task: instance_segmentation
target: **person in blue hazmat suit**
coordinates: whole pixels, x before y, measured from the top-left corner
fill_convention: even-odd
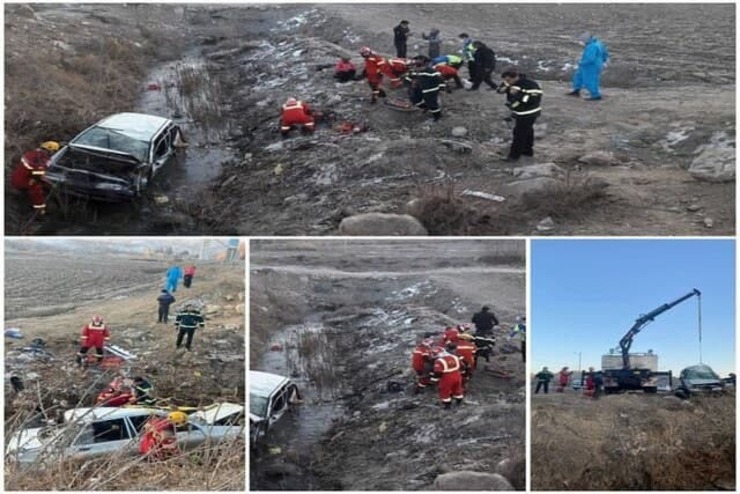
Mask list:
[[[567,95],[576,96],[580,96],[580,91],[585,88],[590,94],[588,101],[597,101],[603,99],[599,90],[600,80],[600,75],[609,58],[608,52],[604,44],[599,40],[587,32],[582,34],[578,38],[579,42],[584,45],[584,51],[578,69],[575,73],[572,80],[573,90]]]
[[[165,288],[168,292],[172,293],[176,291],[179,280],[183,277],[183,272],[179,265],[174,265],[167,270],[166,277],[166,281]]]

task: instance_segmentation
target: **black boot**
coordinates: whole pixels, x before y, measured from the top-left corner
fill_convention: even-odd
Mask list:
[[[459,406],[462,404],[463,400],[461,397],[460,399],[456,399],[456,405]]]
[[[580,89],[579,89],[569,92],[565,94],[569,96],[579,97],[580,95]]]
[[[447,402],[443,403],[444,410],[445,409],[451,409],[451,402]]]

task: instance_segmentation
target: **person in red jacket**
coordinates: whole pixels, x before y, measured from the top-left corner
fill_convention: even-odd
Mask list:
[[[468,333],[459,333],[456,350],[456,354],[465,361],[467,367],[466,374],[467,379],[471,379],[475,365],[477,348],[473,341],[473,336]]]
[[[433,365],[431,354],[431,347],[433,343],[432,339],[426,338],[417,345],[412,354],[412,369],[417,373],[416,385],[414,391],[415,394],[424,391],[426,387],[430,384],[430,375]]]
[[[315,119],[310,108],[306,103],[299,101],[291,96],[282,107],[281,128],[281,134],[286,138],[293,126],[300,126],[303,132],[313,132],[315,125]]]
[[[190,265],[184,269],[183,284],[185,288],[190,288],[195,274],[196,268],[194,265]]]
[[[447,409],[451,408],[452,399],[454,398],[458,406],[462,403],[464,396],[461,370],[462,366],[459,358],[455,355],[448,353],[442,347],[437,347],[432,350],[432,357],[434,361],[433,371],[431,381],[438,383],[439,396],[443,406]]]
[[[573,373],[567,366],[562,368],[558,375],[558,386],[555,391],[562,393],[567,387]]]
[[[403,84],[402,80],[404,75],[409,71],[410,60],[399,58],[390,58],[385,61],[381,68],[383,74],[389,77],[390,81],[390,87],[394,89],[402,86]]]
[[[171,457],[177,454],[178,450],[176,436],[177,428],[182,427],[187,424],[187,415],[180,411],[175,411],[170,413],[165,417],[154,417],[145,424],[143,429],[144,433],[139,445],[139,453],[151,461],[163,460]]]
[[[335,66],[334,78],[339,82],[342,83],[348,82],[355,79],[356,75],[356,68],[349,57],[343,57]]]
[[[439,345],[443,347],[447,346],[449,344],[457,344],[460,332],[456,326],[448,326],[445,330],[440,340]]]
[[[449,81],[452,80],[456,83],[456,88],[461,90],[464,86],[458,74],[458,69],[452,66],[442,63],[434,65],[435,70],[440,73],[445,82],[447,94],[452,92],[452,88]]]
[[[387,96],[381,86],[383,73],[386,69],[385,68],[386,62],[384,58],[376,54],[368,47],[361,47],[360,54],[365,60],[363,75],[367,77],[369,85],[372,91],[371,98],[371,103],[373,104],[377,102],[377,98]]]
[[[130,386],[126,386],[125,379],[121,376],[116,376],[106,389],[99,393],[96,402],[98,406],[119,407],[128,404],[133,401],[135,401],[133,391]]]
[[[59,143],[52,141],[43,142],[37,149],[25,152],[19,163],[13,171],[11,177],[11,185],[16,189],[26,192],[34,210],[38,214],[43,216],[46,212],[46,184],[43,179],[51,160],[51,155],[60,149]]]
[[[97,354],[96,358],[98,363],[103,359],[103,349],[105,345],[110,339],[110,334],[108,329],[101,316],[96,315],[92,318],[91,322],[82,328],[81,333],[81,347],[77,356],[77,364],[82,365],[87,353],[90,348],[95,348]]]

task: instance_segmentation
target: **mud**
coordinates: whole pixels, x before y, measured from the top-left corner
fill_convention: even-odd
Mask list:
[[[433,393],[413,395],[409,359],[415,342],[424,332],[441,330],[444,325],[467,321],[482,303],[490,303],[501,320],[508,324],[524,311],[523,243],[519,242],[471,241],[455,243],[460,250],[451,250],[452,242],[429,244],[417,242],[321,241],[274,242],[257,240],[252,249],[250,343],[252,368],[292,376],[300,385],[304,401],[295,414],[280,424],[264,448],[252,452],[250,462],[251,489],[370,490],[428,490],[438,474],[465,469],[492,473],[504,458],[524,464],[524,366],[520,353],[500,353],[507,338],[502,330],[499,350],[488,365],[482,362],[470,385],[464,406],[448,411],[441,410]],[[495,376],[488,368],[511,373],[509,380]],[[511,481],[523,489],[523,471]],[[389,381],[400,384],[398,393],[389,390]],[[471,269],[451,270],[458,264]]]
[[[55,215],[45,224],[32,226],[13,215],[6,226],[27,233],[212,233],[254,235],[322,235],[334,233],[342,217],[367,212],[404,213],[410,200],[420,199],[449,208],[442,219],[415,211],[431,234],[618,235],[721,235],[734,233],[735,183],[711,183],[695,179],[687,170],[702,151],[734,148],[732,136],[718,143],[719,135],[734,136],[735,112],[734,6],[717,4],[613,5],[393,5],[278,5],[206,6],[190,5],[165,18],[152,16],[158,30],[175,32],[184,39],[175,55],[151,58],[136,98],[140,108],[179,117],[194,138],[183,163],[175,164],[146,199],[134,207],[74,205],[75,214]],[[443,32],[446,53],[456,51],[456,35],[463,30],[487,42],[498,53],[499,67],[514,62],[544,84],[544,115],[538,120],[535,163],[555,163],[563,170],[553,191],[536,191],[534,200],[524,194],[532,184],[516,179],[522,167],[511,168],[498,160],[507,152],[511,131],[501,96],[491,92],[443,94],[444,119],[436,125],[419,112],[398,113],[382,105],[369,106],[366,82],[334,84],[330,67],[340,55],[350,55],[359,66],[358,47],[369,44],[384,55],[392,55],[391,29],[401,17],[411,20],[410,54],[426,49],[419,33],[437,25]],[[563,96],[580,51],[574,36],[588,29],[606,41],[613,58],[603,77],[605,99],[596,105]],[[39,15],[33,29],[56,27],[43,32],[56,43],[74,43],[69,27],[84,18],[87,30],[103,34],[114,17],[141,28],[150,14],[148,5],[130,9],[113,6],[94,16],[87,6],[59,6]],[[288,96],[300,97],[332,117],[312,136],[298,135],[282,143],[277,130],[279,107]],[[23,52],[19,27],[26,22],[17,8],[5,11],[13,27],[9,34],[13,53]],[[584,164],[578,159],[595,150],[612,154],[606,166]],[[350,136],[334,130],[342,121],[367,125],[368,132]],[[504,196],[502,204],[461,194],[467,190]],[[146,94],[145,85],[162,77],[164,94]],[[449,143],[455,127],[465,127],[466,135]],[[11,70],[8,97],[15,92]],[[165,103],[148,101],[164,95]]]

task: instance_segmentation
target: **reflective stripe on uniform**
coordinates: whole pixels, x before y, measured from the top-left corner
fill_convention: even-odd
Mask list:
[[[537,108],[532,110],[520,112],[514,111],[513,112],[515,115],[522,116],[533,114],[541,111],[541,108],[539,107]]]
[[[295,105],[284,105],[283,107],[283,111],[286,111],[294,109],[304,109],[304,108],[303,104],[299,103]]]
[[[430,89],[422,90],[422,93],[426,94],[427,93],[436,92],[440,90],[440,87],[438,86]]]
[[[456,371],[458,371],[460,366],[459,362],[456,358],[454,367],[449,366],[447,362],[444,358],[440,358],[436,360],[443,362],[442,363],[443,367],[443,373],[450,373]],[[439,110],[434,110],[433,113],[436,112],[441,111]]]

